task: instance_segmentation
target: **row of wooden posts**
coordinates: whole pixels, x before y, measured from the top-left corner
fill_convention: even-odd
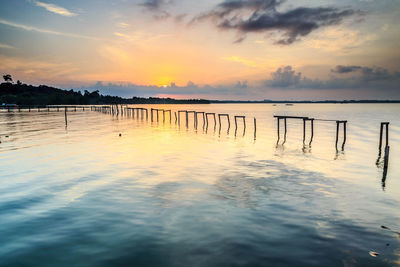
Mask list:
[[[39,112],[44,111],[59,111],[64,110],[65,116],[65,122],[67,126],[67,111],[87,110],[96,111],[117,115],[123,115],[135,117],[148,120],[149,116],[149,111],[147,108],[139,107],[128,107],[128,105],[122,105],[118,105],[72,106],[46,105],[48,106],[10,106],[0,108],[9,111],[16,110],[20,111],[23,110],[31,111],[36,110]],[[280,122],[283,121],[284,132],[282,144],[285,144],[287,132],[287,119],[296,119],[303,120],[303,145],[311,145],[314,135],[314,121],[336,122],[336,137],[335,146],[337,150],[338,148],[340,129],[341,124],[343,128],[341,149],[344,150],[347,136],[347,120],[335,120],[319,119],[301,116],[292,116],[276,115],[273,117],[277,119],[277,133],[278,137],[277,142],[277,146],[280,142],[281,135],[280,132]],[[218,115],[218,121],[220,131],[222,126],[222,119],[226,118],[229,134],[230,124],[230,115],[223,113],[219,114],[210,112],[187,110],[179,110],[174,112],[175,118],[175,123],[181,124],[181,113],[185,114],[186,126],[187,128],[189,125],[189,114],[193,114],[194,127],[197,129],[198,125],[198,116],[201,114],[204,128],[208,129],[209,121],[210,116],[213,120],[215,129],[217,124],[216,115]],[[158,122],[160,118],[159,113],[162,112],[163,116],[163,122],[166,122],[166,114],[168,114],[170,123],[172,120],[172,111],[169,109],[150,108],[150,118],[152,122],[156,120]],[[381,122],[380,134],[379,149],[381,155],[383,130],[386,129],[386,145],[385,150],[387,150],[388,142],[389,122]],[[238,127],[238,120],[243,120],[243,136],[246,130],[246,117],[237,115],[234,116],[235,128],[235,135]],[[311,131],[309,141],[306,143],[306,128],[307,122],[309,122]],[[256,138],[256,118],[254,118],[254,138]]]
[[[168,109],[150,108],[150,109],[139,107],[133,107],[113,105],[109,106],[106,106],[92,106],[91,109],[97,111],[114,115],[120,115],[118,114],[134,117],[132,118],[144,119],[148,120],[150,111],[150,118],[151,122],[157,121],[158,122],[161,120],[160,115],[162,112],[162,120],[164,123],[169,116],[169,122],[172,122],[172,110]],[[193,120],[195,129],[198,129],[199,115],[202,116],[203,125],[203,129],[208,130],[209,124],[209,118],[212,117],[214,124],[214,130],[216,129],[217,121],[216,117],[218,114],[219,132],[221,132],[222,126],[222,119],[226,117],[227,127],[228,134],[231,126],[230,121],[230,114],[220,114],[200,111],[186,110],[179,110],[174,112],[175,124],[176,122],[179,126],[181,122],[181,113],[184,113],[186,124],[185,122],[186,127],[189,127],[189,115],[193,113]],[[238,129],[238,120],[242,120],[243,124],[243,136],[245,135],[246,127],[246,117],[237,115],[234,116],[235,128],[235,137]],[[256,138],[256,133],[257,129],[256,124],[256,118],[254,118],[254,138]]]

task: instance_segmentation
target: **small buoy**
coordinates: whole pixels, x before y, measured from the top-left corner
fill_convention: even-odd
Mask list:
[[[120,132],[119,134],[120,138],[122,135]]]
[[[377,252],[371,251],[369,252],[370,256],[375,257],[379,256],[379,253]]]
[[[4,137],[8,138],[10,136],[7,135]]]

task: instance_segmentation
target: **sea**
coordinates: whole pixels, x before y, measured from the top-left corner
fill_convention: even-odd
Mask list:
[[[130,108],[147,108],[149,113],[128,113],[126,109],[113,114],[86,109],[68,109],[66,126],[64,110],[0,110],[0,266],[400,266],[400,104],[250,104],[151,105],[129,105]],[[296,118],[287,118],[285,138],[284,119],[280,120],[279,138],[275,116],[296,116],[313,118],[313,135],[310,121]],[[384,131],[381,151],[379,147],[381,122],[388,122],[388,145]],[[193,112],[186,113],[177,111],[215,112],[215,122],[212,114],[207,114],[208,122],[203,121],[203,113],[197,113],[197,124]],[[338,140],[336,145],[337,121],[346,121],[346,139],[344,143],[344,123],[339,124]],[[150,108],[161,110],[151,116]],[[229,114],[229,125],[227,118],[217,114]]]

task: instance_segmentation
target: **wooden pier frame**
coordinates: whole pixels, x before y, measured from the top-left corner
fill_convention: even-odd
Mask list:
[[[227,118],[228,126],[228,131],[229,133],[230,125],[230,119],[229,114],[218,114],[219,126],[220,131],[221,129],[221,117],[225,117]]]
[[[216,128],[216,113],[205,113],[206,123],[206,127],[208,130],[208,123],[209,125],[208,120],[208,116],[210,116],[208,115],[213,116],[214,120],[214,128]]]
[[[198,114],[202,114],[203,116],[203,130],[205,126],[205,112],[198,112],[196,111],[194,115],[195,115],[195,127],[197,130],[198,124]]]
[[[188,111],[186,112],[187,120],[187,124],[186,126],[188,127],[189,118],[189,114],[193,114],[193,119],[194,127],[196,127],[196,117],[195,119],[196,115],[196,111]]]
[[[284,124],[284,139],[282,145],[286,143],[287,129],[287,119],[298,119],[303,120],[303,145],[305,141],[306,128],[305,127],[305,121],[310,120],[312,120],[313,122],[314,119],[308,117],[300,116],[286,116],[274,115],[274,119],[275,117],[277,120],[277,145],[279,144],[280,138],[280,120],[283,120]]]
[[[306,122],[309,121],[310,121],[311,133],[310,137],[310,141],[308,142],[308,146],[311,146],[312,140],[313,142],[314,130],[314,118],[304,118],[303,121],[303,146],[305,146],[306,132]]]
[[[246,125],[245,116],[240,116],[236,115],[234,116],[235,126],[235,137],[237,133],[237,119],[243,119],[243,136],[245,135],[246,127]]]
[[[184,113],[186,114],[185,119],[186,117],[186,124],[188,127],[188,119],[187,110],[178,110],[177,115],[178,113],[178,125],[180,125],[180,113]]]
[[[165,122],[165,113],[168,112],[169,112],[169,120],[171,124],[171,116],[172,118],[171,114],[171,110],[166,110],[162,109],[163,115],[163,122]]]
[[[341,148],[343,151],[346,142],[347,128],[347,120],[342,120],[344,121],[338,120],[336,122],[336,138],[335,147],[337,151],[338,149],[337,147],[338,143],[340,128],[340,124],[344,125],[343,126],[343,142]]]

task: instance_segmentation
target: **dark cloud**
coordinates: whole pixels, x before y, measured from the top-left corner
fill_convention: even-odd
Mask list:
[[[194,18],[192,22],[207,20],[213,21],[220,29],[229,30],[236,30],[243,34],[253,32],[258,32],[283,31],[284,38],[277,41],[277,43],[286,45],[291,44],[315,30],[321,27],[338,24],[345,18],[352,16],[358,12],[351,9],[343,9],[332,7],[321,7],[311,8],[301,7],[281,12],[276,9],[285,1],[273,0],[230,0],[217,5],[215,9],[209,12],[200,15]]]
[[[300,72],[296,72],[291,66],[280,67],[276,71],[271,73],[271,79],[267,80],[264,82],[267,87],[287,89],[361,89],[365,88],[384,89],[400,89],[399,85],[400,83],[400,72],[391,72],[386,69],[378,67],[346,66],[339,65],[330,71],[340,74],[355,72],[353,76],[344,78],[343,77],[333,76],[327,80],[323,81],[318,79],[311,79],[304,76]]]
[[[350,73],[354,72],[355,73],[359,73],[361,79],[365,81],[371,81],[388,80],[396,78],[398,78],[398,73],[391,73],[386,69],[379,67],[374,67],[352,66],[347,66],[339,65],[332,69],[331,72],[341,74]]]
[[[147,0],[139,4],[140,5],[145,7],[151,10],[157,10],[166,2],[163,0]]]
[[[332,68],[331,72],[342,74],[343,73],[348,73],[357,71],[362,68],[360,67],[362,66],[348,66],[338,65],[333,69]]]

